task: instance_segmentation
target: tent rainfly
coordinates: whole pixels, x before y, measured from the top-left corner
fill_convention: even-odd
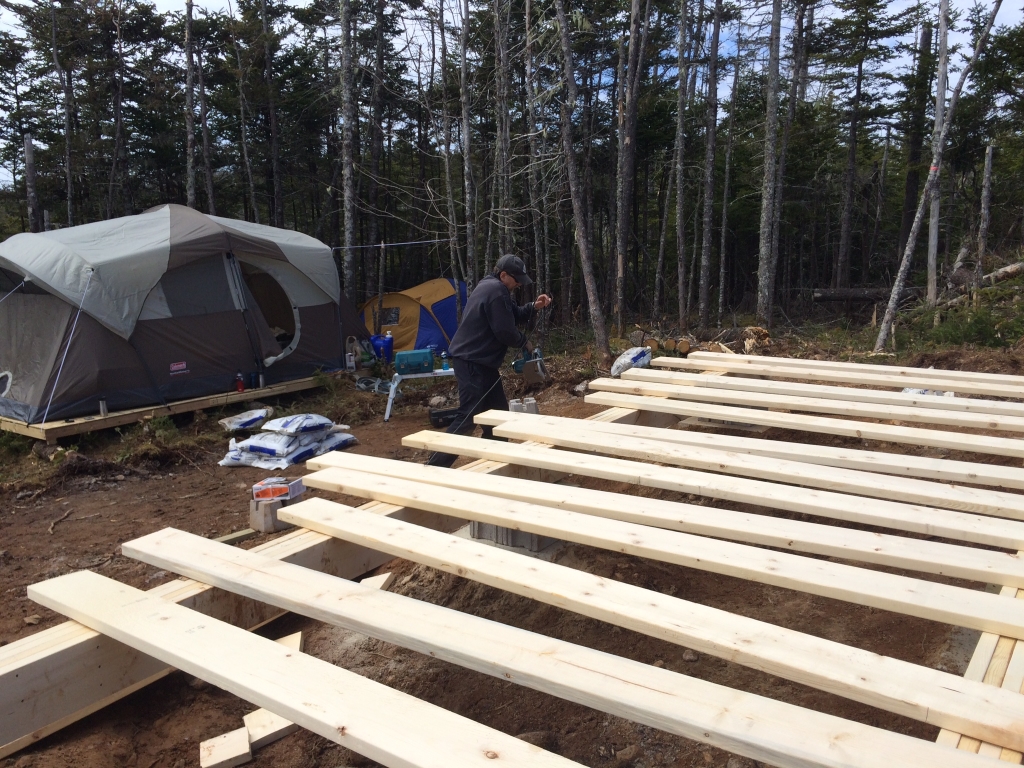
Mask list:
[[[0,415],[32,423],[97,413],[100,399],[113,411],[230,391],[237,375],[262,374],[267,384],[309,376],[318,369],[336,369],[343,365],[343,337],[367,335],[354,308],[341,293],[337,270],[329,246],[301,233],[202,214],[181,205],[163,205],[138,215],[36,234],[20,233],[0,243]]]
[[[369,333],[374,333],[376,317],[380,315],[381,327],[380,334],[392,332],[395,351],[432,348],[438,353],[446,351],[458,327],[458,308],[456,302],[455,281],[438,277],[403,291],[383,294],[382,299],[374,298],[364,303],[361,309],[362,319]],[[467,296],[466,283],[459,282],[460,306],[465,307]]]

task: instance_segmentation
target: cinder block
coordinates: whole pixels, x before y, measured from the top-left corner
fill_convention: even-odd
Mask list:
[[[277,500],[269,501],[250,500],[250,528],[263,533],[270,533],[285,530],[294,526],[278,519],[278,510],[283,506],[287,505],[286,501]]]

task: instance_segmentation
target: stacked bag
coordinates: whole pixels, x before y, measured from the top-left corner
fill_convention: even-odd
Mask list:
[[[315,414],[300,414],[271,420],[264,423],[260,432],[242,441],[230,440],[228,452],[223,460],[218,463],[222,466],[249,466],[270,470],[279,470],[331,451],[346,448],[359,442],[354,436],[344,431],[349,428],[345,425],[336,425],[325,417]]]

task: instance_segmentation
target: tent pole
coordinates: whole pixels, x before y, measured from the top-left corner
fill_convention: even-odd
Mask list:
[[[47,404],[43,414],[42,425],[46,423],[48,415],[70,347],[72,342],[79,318],[83,310],[84,304],[93,274],[92,268],[88,268],[88,275],[86,284],[79,307],[74,320],[61,360]]]

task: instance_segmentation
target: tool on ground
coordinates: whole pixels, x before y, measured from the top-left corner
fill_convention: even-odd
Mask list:
[[[269,500],[290,500],[303,494],[306,490],[302,478],[292,479],[281,477],[271,477],[260,481],[253,485],[252,489],[253,499],[258,501]]]
[[[523,375],[526,385],[541,384],[547,381],[549,376],[540,348],[536,348],[531,352],[523,351],[522,358],[518,359],[513,362],[513,370],[517,373]]]

